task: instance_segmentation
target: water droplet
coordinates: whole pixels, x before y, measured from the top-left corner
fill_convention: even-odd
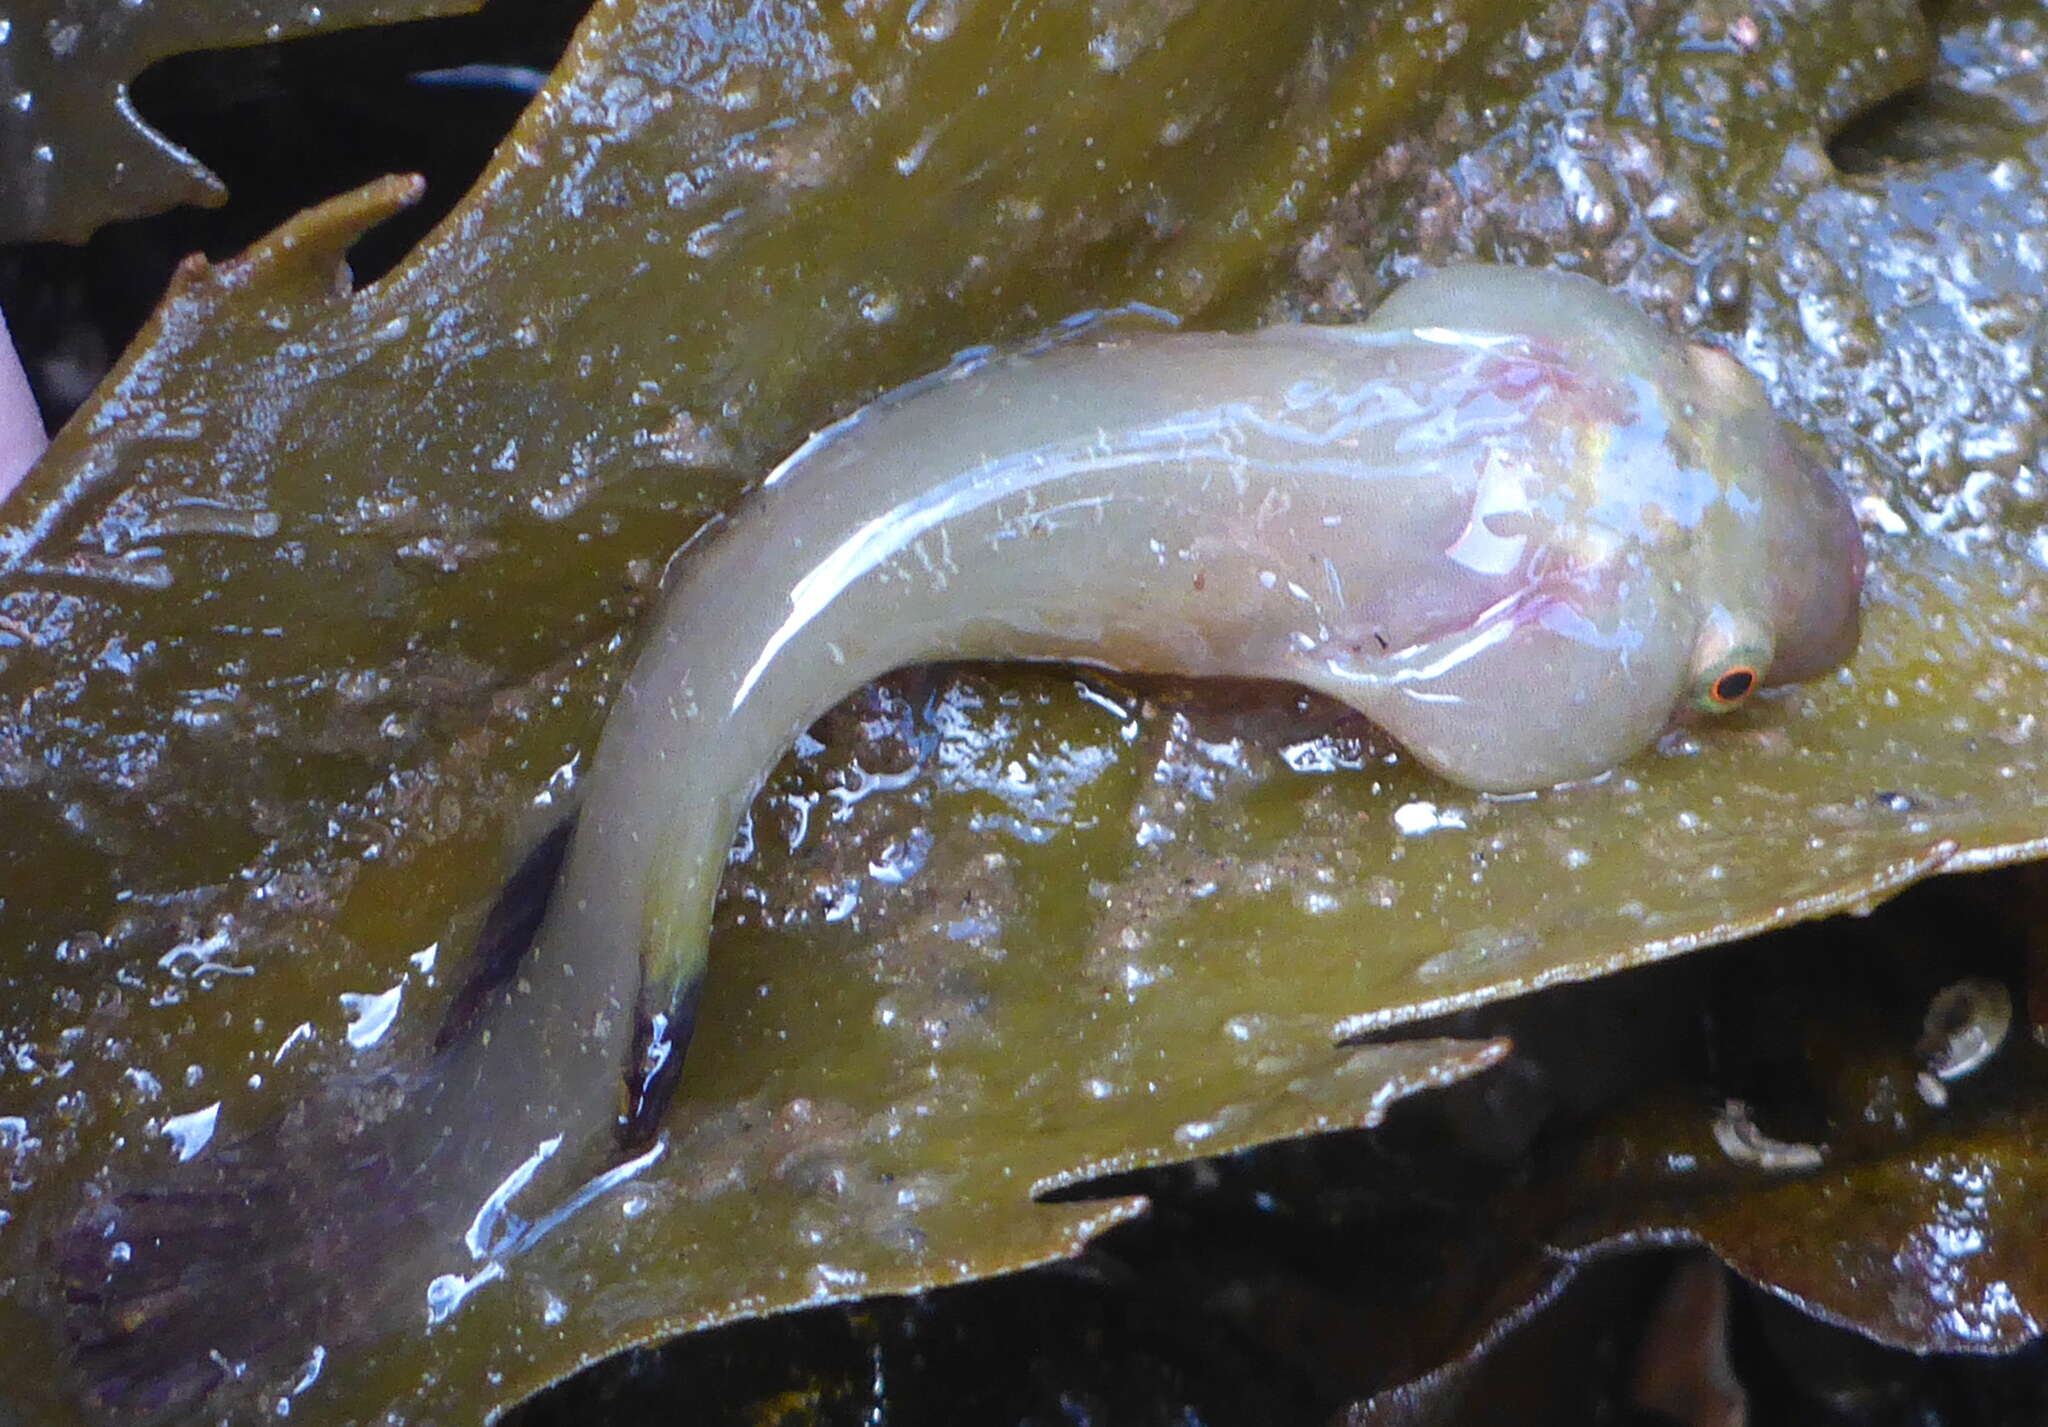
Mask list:
[[[916,0],[909,12],[906,22],[912,33],[922,40],[933,42],[944,40],[954,32],[958,21],[958,9],[954,0]]]
[[[1442,829],[1463,829],[1466,825],[1463,813],[1455,808],[1440,809],[1434,802],[1418,800],[1404,804],[1394,811],[1393,820],[1397,830],[1404,836],[1416,836]]]
[[[364,1050],[378,1043],[392,1026],[399,1011],[403,988],[402,982],[381,993],[341,993],[339,999],[348,1021],[346,1036],[351,1048]]]
[[[429,1325],[435,1325],[444,1321],[459,1308],[464,1300],[478,1288],[501,1277],[504,1271],[502,1264],[494,1261],[473,1277],[467,1278],[451,1273],[438,1275],[425,1290]]]
[[[937,126],[930,126],[923,131],[913,145],[895,158],[894,165],[900,174],[907,177],[916,172],[923,163],[937,135]]]
[[[685,240],[685,248],[692,256],[702,259],[712,258],[722,246],[722,236],[733,213],[722,218],[705,224],[694,230]]]
[[[1719,317],[1726,318],[1738,315],[1746,308],[1750,293],[1750,274],[1748,266],[1738,259],[1723,256],[1707,270],[1703,283],[1705,300]]]
[[[169,1118],[163,1123],[160,1133],[173,1142],[177,1159],[181,1162],[189,1161],[201,1152],[211,1140],[217,1123],[221,1102],[215,1102],[204,1108]]]

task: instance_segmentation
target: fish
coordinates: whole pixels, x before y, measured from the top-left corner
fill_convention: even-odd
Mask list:
[[[1768,687],[1818,678],[1848,661],[1858,640],[1865,549],[1848,493],[1817,444],[1773,411],[1761,383],[1728,353],[1679,339],[1594,280],[1565,272],[1473,264],[1411,280],[1359,323],[1285,323],[1239,334],[1090,325],[1022,350],[976,352],[819,430],[679,557],[591,760],[573,819],[529,855],[493,917],[432,1063],[402,1083],[214,1152],[170,1181],[108,1192],[79,1215],[57,1247],[71,1369],[81,1401],[109,1420],[171,1420],[203,1411],[226,1382],[285,1371],[307,1342],[340,1343],[401,1311],[440,1313],[598,1188],[655,1154],[695,1024],[718,885],[741,818],[792,740],[853,690],[896,669],[940,660],[1053,661],[1131,673],[1285,681],[1356,708],[1436,776],[1467,789],[1518,794],[1601,777],[1682,721],[1729,714]]]

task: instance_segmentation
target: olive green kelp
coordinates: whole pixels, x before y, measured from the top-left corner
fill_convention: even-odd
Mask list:
[[[475,10],[484,0],[328,0],[318,5],[292,0],[245,0],[235,5],[149,5],[138,0],[21,0],[0,8],[0,195],[0,243],[45,238],[79,243],[106,222],[152,214],[181,203],[218,204],[226,198],[220,182],[193,157],[140,119],[129,96],[128,84],[143,68],[165,56],[206,48],[256,44],[319,31]]]

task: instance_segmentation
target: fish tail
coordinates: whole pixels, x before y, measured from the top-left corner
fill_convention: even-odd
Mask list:
[[[270,1126],[146,1179],[106,1186],[48,1241],[69,1386],[91,1415],[110,1423],[160,1423],[208,1412],[238,1392],[279,1392],[318,1370],[324,1356],[391,1323],[400,1297],[423,1287],[419,1253],[454,1246],[483,1194],[533,1149],[516,1141],[525,1130],[488,1112],[502,1088],[507,1057],[533,1053],[510,1035],[495,1049],[483,1029],[504,1001],[547,910],[572,825],[564,820],[527,853],[483,922],[474,955],[421,1071],[337,1078]]]
[[[630,1052],[624,1068],[624,1090],[616,1140],[624,1151],[638,1151],[653,1143],[678,1083],[685,1053],[693,1036],[705,978],[700,971],[669,997],[655,997],[643,983],[640,1005],[636,1011]]]
[[[111,1423],[154,1423],[219,1412],[236,1394],[270,1393],[260,1415],[337,1349],[373,1335],[404,1311],[402,1297],[426,1288],[422,1254],[454,1254],[486,1195],[535,1151],[535,1126],[577,1125],[591,1118],[584,1102],[499,1116],[492,1105],[519,1096],[513,1071],[541,1052],[532,1034],[491,1027],[532,948],[571,836],[566,820],[547,833],[516,869],[483,924],[475,955],[421,1070],[335,1077],[321,1091],[257,1133],[141,1180],[107,1186],[48,1241],[72,1393],[93,1416]],[[604,1080],[590,1086],[601,1105]],[[589,1137],[604,1139],[601,1117]]]
[[[158,1423],[185,1418],[240,1382],[252,1389],[288,1388],[297,1368],[317,1372],[320,1353],[349,1338],[384,1300],[392,1276],[377,1271],[410,1236],[414,1214],[406,1185],[424,1166],[400,1160],[401,1140],[374,1127],[353,1139],[304,1144],[282,1125],[146,1182],[105,1191],[53,1237],[50,1247],[64,1343],[64,1366],[73,1395],[92,1417],[112,1423]]]

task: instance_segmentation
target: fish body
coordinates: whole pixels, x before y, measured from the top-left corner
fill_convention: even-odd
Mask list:
[[[1071,338],[1040,351],[972,359],[854,413],[785,460],[714,538],[686,555],[597,751],[563,885],[540,947],[603,948],[608,975],[638,978],[638,1038],[626,1071],[633,1133],[651,1130],[680,1054],[680,1006],[703,973],[715,889],[739,818],[793,737],[854,688],[897,667],[940,659],[1050,659],[1134,672],[1288,680],[1354,705],[1446,779],[1487,792],[1525,791],[1602,774],[1652,742],[1682,709],[1734,706],[1767,681],[1809,677],[1844,660],[1855,643],[1863,548],[1844,493],[1805,441],[1772,413],[1759,383],[1725,354],[1683,344],[1590,279],[1550,272],[1469,266],[1409,284],[1364,324],[1281,325],[1246,334],[1159,332]]]

